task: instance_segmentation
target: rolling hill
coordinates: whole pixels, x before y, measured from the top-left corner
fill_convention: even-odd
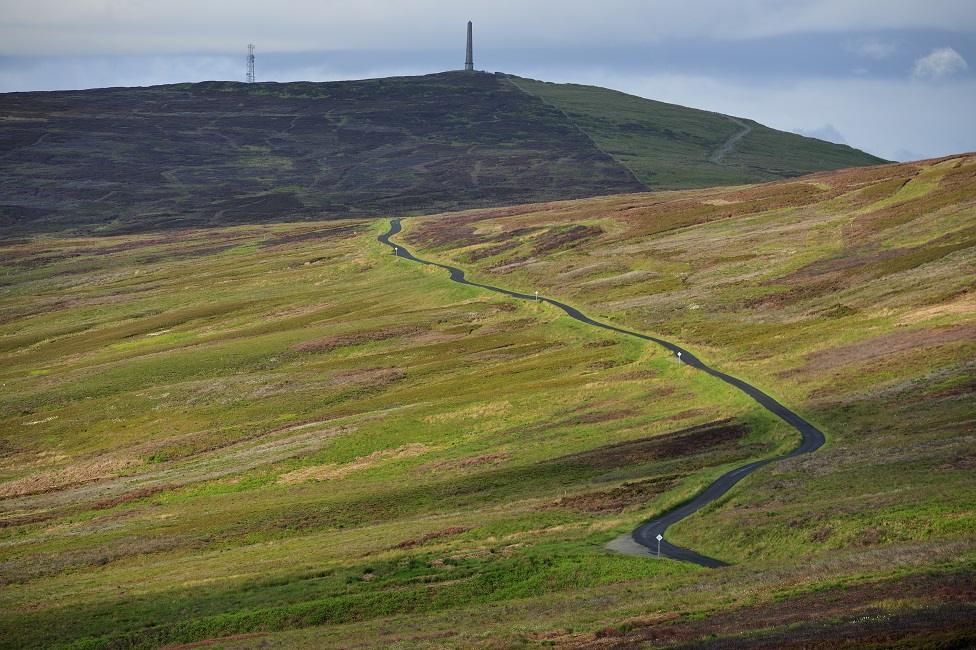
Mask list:
[[[747,120],[651,101],[600,88],[542,83],[501,74],[451,72],[424,76],[327,83],[204,83],[62,92],[0,94],[0,226],[6,236],[39,231],[122,233],[179,227],[424,213],[658,189],[673,189],[770,180],[816,171],[873,164],[883,161],[852,148],[772,130]]]
[[[713,365],[763,388],[825,431],[828,443],[817,452],[760,468],[719,501],[668,531],[668,538],[731,564],[721,569],[610,553],[605,544],[685,500],[728,469],[793,448],[797,433],[725,383],[678,362],[664,349],[572,320],[550,305],[451,283],[447,273],[394,256],[376,238],[390,227],[386,219],[240,225],[100,237],[40,234],[0,243],[0,648],[142,648],[190,644],[224,648],[471,647],[969,647],[976,638],[976,527],[973,438],[976,227],[976,155],[840,171],[759,185],[612,196],[408,218],[396,240],[424,257],[458,265],[477,281],[558,298],[610,323],[675,340]]]

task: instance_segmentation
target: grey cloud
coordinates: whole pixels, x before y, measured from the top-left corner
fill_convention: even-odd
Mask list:
[[[801,135],[839,144],[848,144],[846,139],[833,125],[829,123],[814,129],[795,129],[794,132]]]
[[[875,38],[861,38],[847,42],[847,50],[860,56],[866,57],[880,60],[889,57],[897,50],[897,46],[893,43]]]
[[[599,3],[577,0],[504,0],[460,2],[443,0],[363,0],[356,2],[333,0],[229,0],[145,2],[129,0],[0,0],[0,53],[8,55],[152,54],[233,51],[250,41],[260,44],[264,51],[288,52],[357,49],[424,50],[450,41],[468,19],[473,19],[480,33],[489,34],[499,46],[537,44],[646,43],[694,38],[737,40],[814,32],[840,32],[903,29],[976,30],[976,6],[969,0],[931,0],[921,3],[910,0],[808,0],[803,2],[758,0],[689,0],[679,3],[662,0],[607,0]]]
[[[950,47],[942,47],[934,50],[927,55],[916,60],[913,70],[913,75],[918,78],[941,79],[965,71],[968,67],[966,60],[955,50]]]

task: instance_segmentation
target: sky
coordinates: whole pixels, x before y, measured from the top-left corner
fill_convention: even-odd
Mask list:
[[[465,21],[474,20],[476,68],[551,81],[599,85],[650,98],[754,119],[773,127],[854,146],[891,160],[911,160],[976,150],[976,0],[491,0],[355,0],[236,0],[0,0],[0,92],[148,85],[201,80],[244,80],[246,44],[255,43],[258,81],[322,81],[430,73],[463,67]]]

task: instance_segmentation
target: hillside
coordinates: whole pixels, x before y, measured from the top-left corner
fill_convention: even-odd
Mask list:
[[[795,447],[796,432],[725,384],[676,361],[665,349],[572,321],[551,306],[452,283],[445,272],[392,256],[375,238],[390,227],[386,219],[252,225],[106,237],[33,236],[0,244],[0,540],[0,647],[155,647],[208,640],[208,647],[497,647],[629,648],[642,644],[726,648],[747,642],[762,647],[968,647],[976,638],[976,533],[973,419],[976,340],[976,156],[843,171],[748,187],[632,194],[404,219],[397,241],[421,256],[456,264],[478,281],[559,298],[601,319],[679,342],[713,365],[761,387],[823,429],[829,441],[814,454],[759,468],[719,502],[668,530],[668,538],[732,564],[719,570],[608,552],[605,544],[686,499],[727,469]]]
[[[657,189],[707,186],[781,178],[812,171],[878,163],[878,159],[850,148],[779,132],[748,121],[750,133],[736,137],[747,122],[708,112],[654,102],[599,88],[547,84],[500,75],[456,73],[332,83],[205,83],[150,87],[0,95],[0,222],[5,234],[69,230],[119,233],[177,227],[424,213]]]
[[[515,84],[561,111],[593,139],[597,145],[630,170],[647,188],[657,190],[693,188],[751,183],[792,177],[818,171],[877,164],[885,161],[850,147],[772,129],[751,120],[654,101],[592,86],[547,83],[511,77]]]

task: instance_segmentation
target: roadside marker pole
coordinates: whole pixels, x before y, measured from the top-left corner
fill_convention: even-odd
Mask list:
[[[656,537],[658,544],[657,553],[657,555],[660,559],[661,553],[661,541],[663,540],[663,536],[659,533]]]
[[[682,353],[683,352],[679,351],[677,353],[677,358],[679,365],[681,362],[681,357]]]
[[[539,293],[537,289],[535,292],[535,300],[538,301],[539,299],[538,295]]]
[[[395,246],[394,249],[394,253],[398,258],[398,247]]]

